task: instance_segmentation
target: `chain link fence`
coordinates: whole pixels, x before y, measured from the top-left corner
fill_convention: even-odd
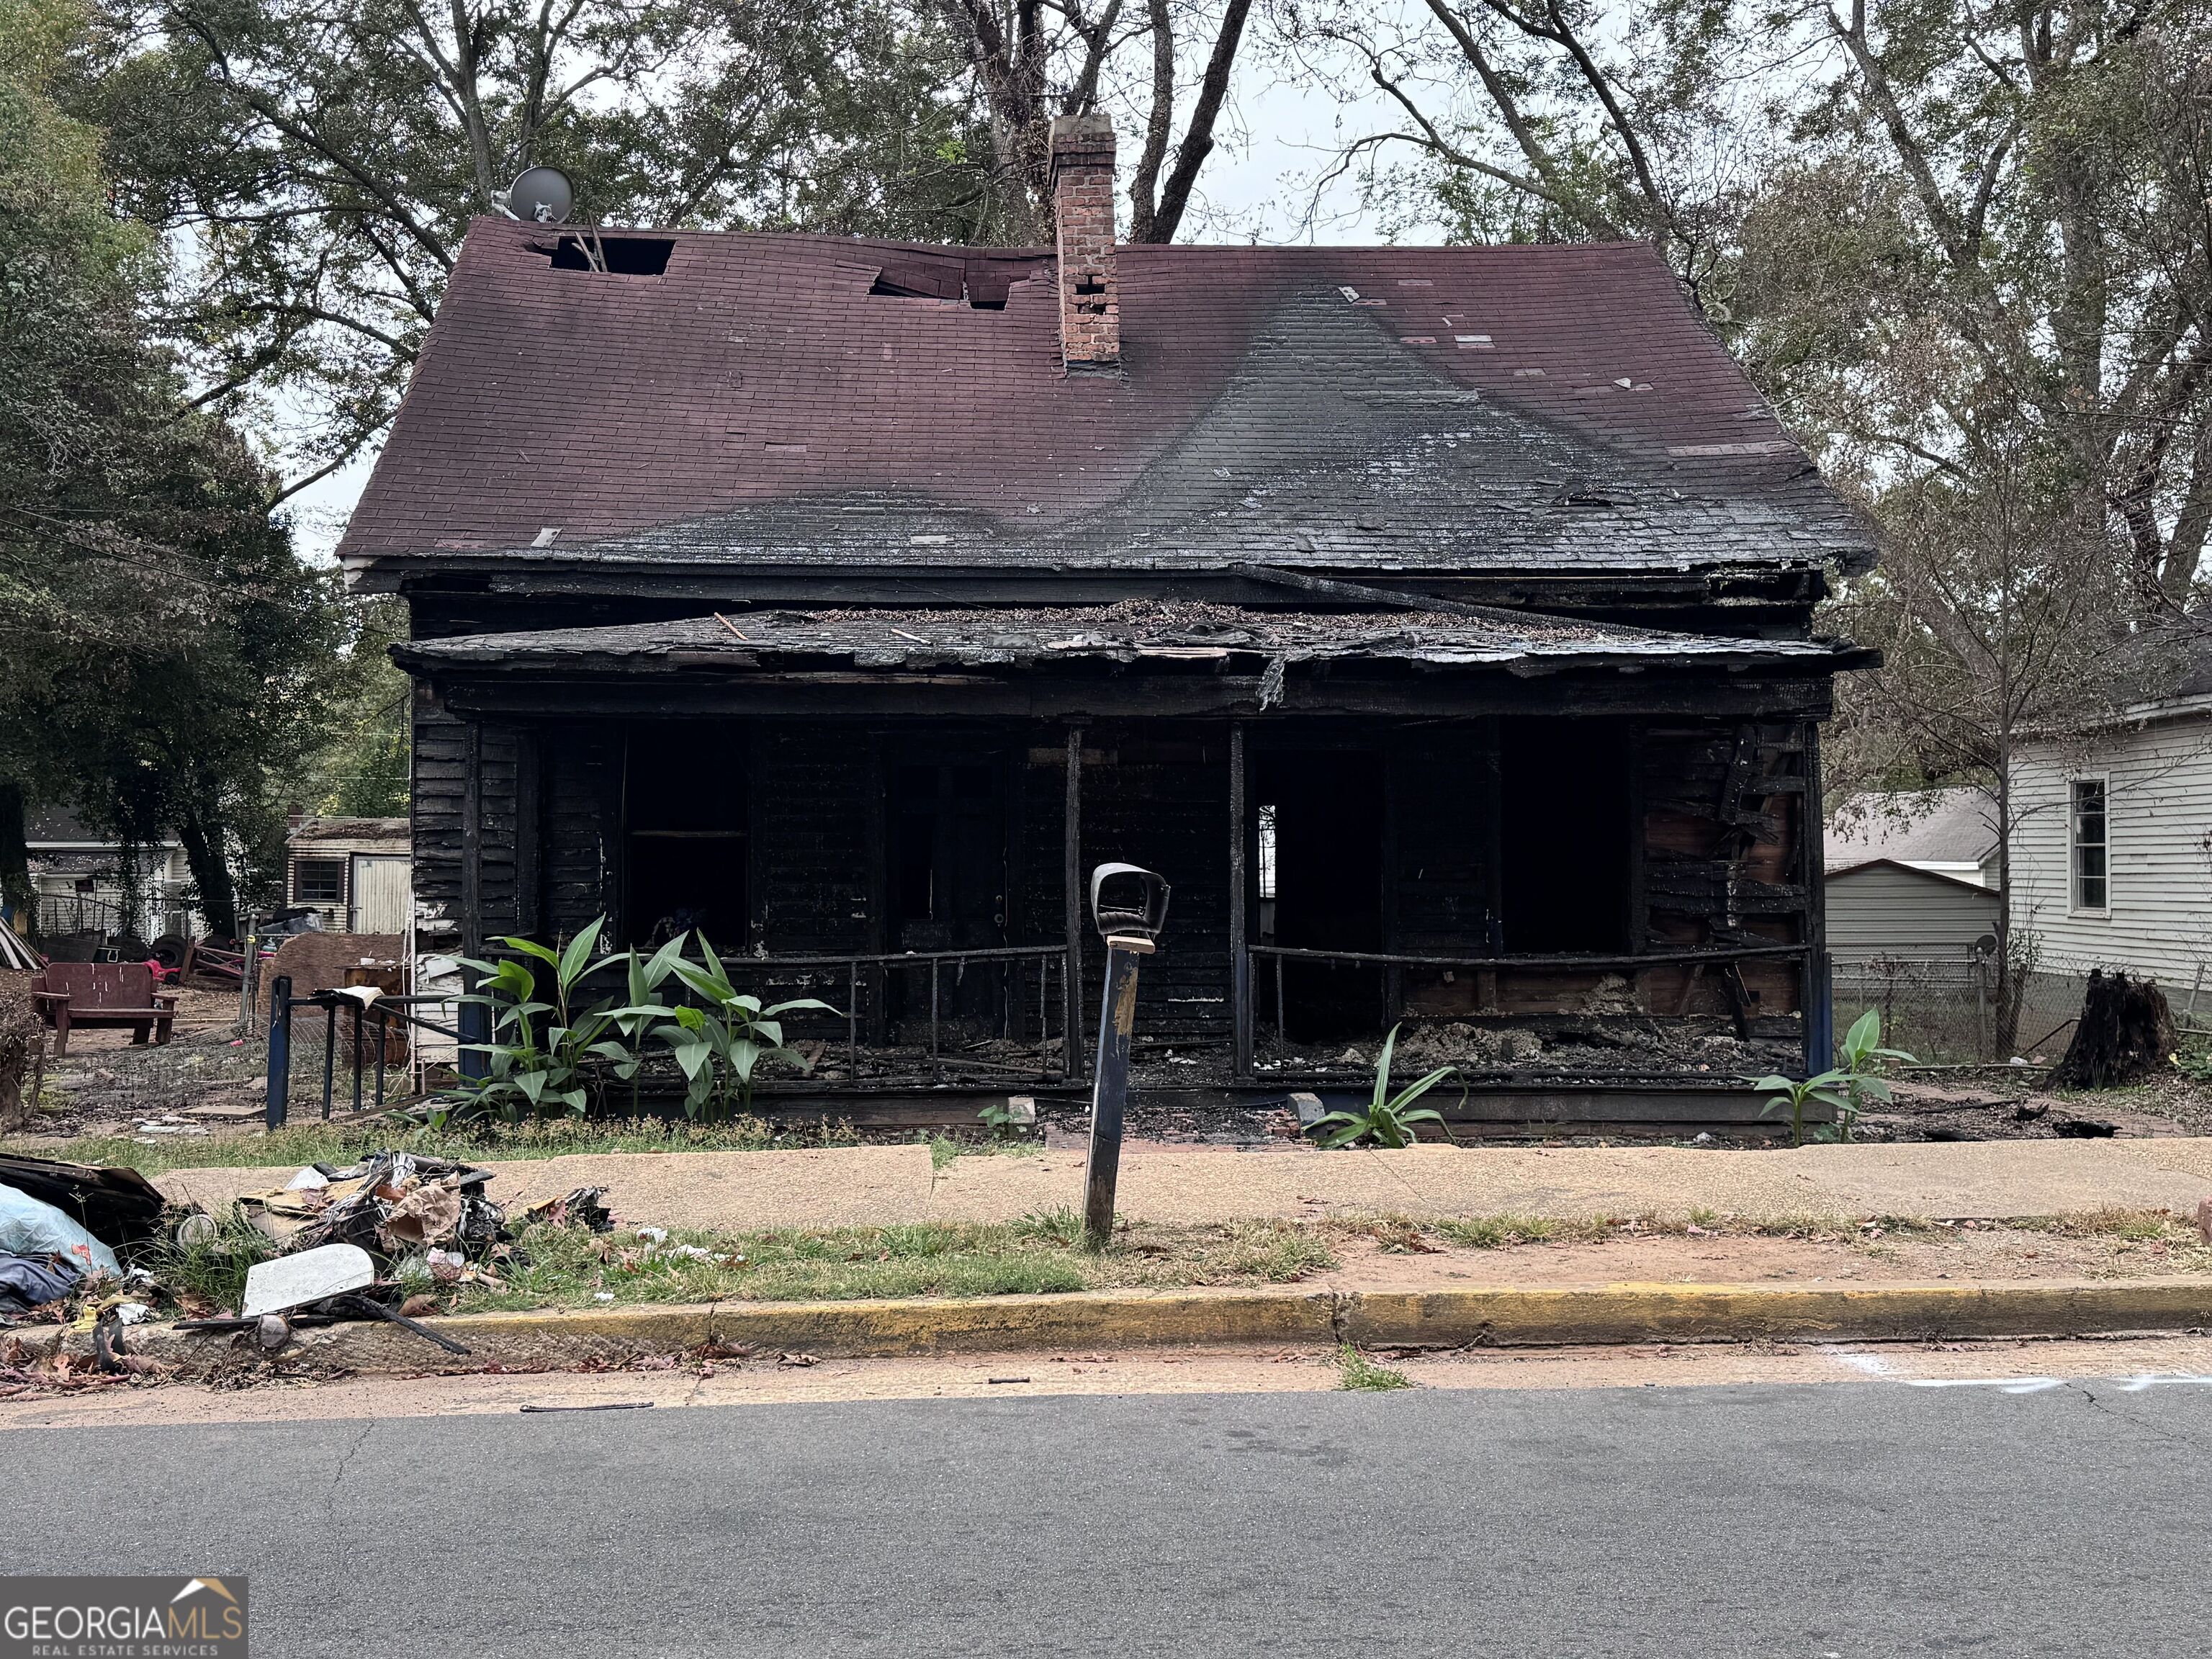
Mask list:
[[[1939,960],[1880,957],[1833,963],[1832,983],[1835,1024],[1838,1035],[1869,1008],[1881,1011],[1886,1046],[1904,1049],[1925,1064],[2002,1063],[2016,1053],[2039,1052],[2050,1060],[2062,1051],[2081,1003],[2081,981],[2071,976],[2042,973],[2028,975],[2012,1052],[1997,1052],[1996,966],[1984,957]]]

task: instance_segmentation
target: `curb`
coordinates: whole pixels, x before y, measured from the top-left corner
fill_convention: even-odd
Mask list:
[[[1257,1346],[1454,1347],[1844,1339],[1891,1340],[2072,1335],[2212,1328],[2212,1278],[2126,1282],[2084,1280],[1845,1286],[1640,1284],[1552,1287],[1467,1287],[1415,1292],[1282,1288],[1152,1292],[1081,1292],[970,1299],[656,1305],[449,1316],[424,1322],[471,1351],[453,1357],[392,1326],[356,1322],[302,1331],[275,1358],[289,1373],[554,1369],[723,1347],[852,1358],[936,1356],[970,1352]],[[130,1350],[195,1377],[262,1367],[264,1359],[248,1340],[152,1326],[129,1333]],[[90,1353],[90,1336],[57,1328],[44,1352]],[[11,1336],[38,1356],[38,1332],[19,1328]]]

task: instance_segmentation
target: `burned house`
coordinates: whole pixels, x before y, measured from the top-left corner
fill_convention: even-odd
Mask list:
[[[1080,1079],[1103,951],[1080,907],[1086,872],[1107,859],[1148,866],[1175,884],[1167,933],[1146,977],[1139,1048],[1158,1079],[1237,1090],[1347,1070],[1395,1020],[1443,1031],[1523,1079],[1565,1042],[1578,1076],[1683,1064],[1680,1035],[1790,1058],[1825,1050],[1817,747],[1833,674],[1865,657],[1810,631],[1828,572],[1869,560],[1869,538],[1643,245],[1377,249],[1115,246],[1110,131],[1085,118],[1055,125],[1058,249],[912,246],[821,236],[570,231],[492,219],[473,226],[396,426],[340,551],[356,586],[407,597],[414,635],[396,654],[416,680],[415,894],[423,948],[473,951],[500,934],[562,935],[605,914],[621,942],[701,930],[764,992],[823,996],[817,1089]]]

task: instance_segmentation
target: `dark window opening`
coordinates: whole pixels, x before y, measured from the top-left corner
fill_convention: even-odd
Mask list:
[[[1383,768],[1382,757],[1373,752],[1319,750],[1265,753],[1255,759],[1252,792],[1261,804],[1258,814],[1261,927],[1279,946],[1308,950],[1372,952],[1383,948]],[[1284,1018],[1294,1039],[1373,1038],[1383,1029],[1383,975],[1373,966],[1291,960],[1284,963]]]
[[[674,244],[672,238],[630,236],[583,237],[566,234],[559,238],[551,252],[550,263],[554,269],[574,270],[605,270],[611,274],[658,276],[665,273]],[[599,262],[595,264],[593,254],[599,255]]]
[[[345,860],[333,858],[301,858],[294,862],[293,902],[299,904],[334,903],[344,902]]]
[[[736,954],[749,943],[747,744],[744,727],[701,720],[636,726],[629,732],[625,780],[626,878],[625,932],[629,944],[652,946],[683,933],[703,933],[721,954]]]
[[[1620,954],[1627,951],[1631,861],[1635,844],[1630,821],[1629,753],[1625,728],[1617,721],[1542,717],[1507,719],[1500,722],[1501,866],[1503,945],[1508,954],[1566,953]]]

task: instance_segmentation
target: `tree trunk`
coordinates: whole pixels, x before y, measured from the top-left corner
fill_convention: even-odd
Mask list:
[[[35,896],[27,866],[26,800],[21,785],[12,779],[0,776],[0,902],[16,918],[16,931],[27,937],[36,930]]]
[[[220,939],[232,939],[239,933],[234,886],[223,850],[223,836],[220,818],[196,809],[182,814],[176,826],[199,896],[199,908],[211,935]]]
[[[2130,981],[2124,972],[2091,971],[2082,1008],[2072,1040],[2050,1080],[2057,1087],[2098,1089],[2121,1086],[2141,1081],[2163,1067],[2177,1047],[2177,1033],[2168,1004],[2154,981]]]

